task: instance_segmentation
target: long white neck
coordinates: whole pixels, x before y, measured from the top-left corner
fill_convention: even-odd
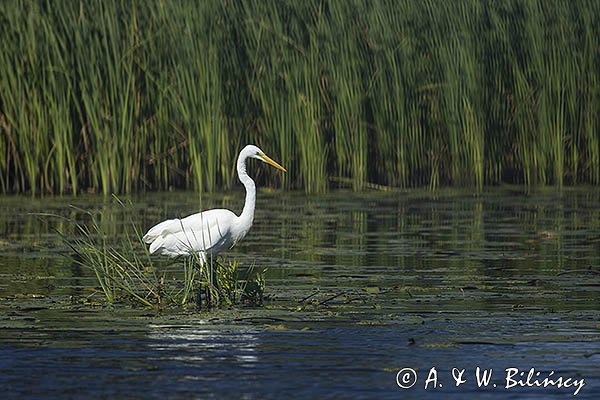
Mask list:
[[[245,187],[246,191],[246,195],[244,207],[242,212],[239,218],[247,224],[252,225],[254,215],[256,199],[256,187],[254,181],[248,175],[246,171],[246,162],[247,156],[243,153],[238,157],[237,164],[237,168],[238,176],[240,180]]]

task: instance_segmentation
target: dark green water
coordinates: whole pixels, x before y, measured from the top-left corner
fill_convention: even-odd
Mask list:
[[[134,209],[125,209],[101,197],[33,199],[22,197],[0,197],[0,387],[3,398],[269,398],[473,398],[572,398],[578,382],[584,382],[576,397],[592,400],[600,395],[600,189],[595,187],[525,194],[517,188],[493,189],[478,197],[461,191],[354,194],[346,191],[311,197],[298,193],[259,193],[254,227],[246,239],[228,254],[248,265],[267,267],[266,300],[262,308],[239,308],[200,313],[187,310],[161,312],[117,306],[111,309],[83,303],[82,299],[93,295],[96,284],[90,272],[64,257],[70,253],[55,229],[70,236],[75,230],[69,223],[55,218],[41,218],[34,213],[49,212],[86,222],[85,214],[69,205],[103,212],[103,224],[116,240],[122,239],[123,223],[133,216],[144,229],[165,218],[189,214],[202,208],[225,207],[240,211],[243,193],[202,198],[190,193],[164,193],[132,198]],[[530,383],[561,377],[571,387],[508,387],[520,379],[525,383],[530,369],[535,368]],[[415,370],[418,380],[411,389],[398,387],[397,373],[406,367]],[[477,385],[476,369],[493,370],[490,383]],[[464,369],[463,383],[456,387],[454,376]]]

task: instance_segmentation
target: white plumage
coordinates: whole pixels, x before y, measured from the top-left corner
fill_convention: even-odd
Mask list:
[[[257,158],[285,172],[285,169],[267,156],[257,146],[248,145],[240,152],[237,162],[237,170],[239,178],[246,188],[246,199],[242,213],[238,216],[228,209],[214,209],[191,215],[182,219],[172,219],[161,222],[150,229],[143,237],[144,242],[150,245],[150,253],[158,253],[172,257],[183,255],[197,254],[203,263],[220,252],[231,248],[247,234],[253,223],[256,195],[256,190],[254,182],[246,173],[246,158]]]

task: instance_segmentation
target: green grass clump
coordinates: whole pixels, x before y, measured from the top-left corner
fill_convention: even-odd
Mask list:
[[[0,3],[0,188],[2,192],[58,193],[101,192],[105,194],[183,188],[210,191],[230,188],[234,181],[236,152],[248,143],[256,143],[283,163],[291,173],[280,176],[258,173],[259,183],[312,192],[326,192],[331,182],[348,182],[356,190],[380,186],[402,187],[456,185],[481,190],[483,186],[506,182],[533,185],[600,184],[600,64],[599,47],[600,1],[508,0],[504,1],[462,0],[453,2],[398,0],[217,1],[58,1],[8,0]]]
[[[65,239],[74,253],[73,261],[87,269],[93,271],[99,286],[97,293],[102,295],[108,304],[122,303],[156,308],[195,305],[197,309],[240,304],[255,306],[262,304],[264,289],[264,271],[259,271],[254,268],[242,268],[236,259],[230,261],[220,257],[203,264],[197,255],[179,258],[174,261],[157,261],[157,257],[151,256],[139,230],[131,220],[117,242],[103,229],[100,215],[84,210],[78,210],[89,216],[89,223],[85,224],[71,221],[76,226],[78,234],[73,238]]]

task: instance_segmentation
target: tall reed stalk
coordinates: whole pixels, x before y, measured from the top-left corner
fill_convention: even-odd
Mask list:
[[[484,185],[509,182],[529,185],[600,184],[600,63],[599,48],[600,3],[593,0],[570,1],[512,0],[497,2],[462,0],[453,2],[398,0],[287,0],[226,2],[210,0],[197,3],[178,1],[105,0],[100,2],[9,0],[0,3],[0,191],[34,193],[125,192],[179,188],[214,191],[235,185],[235,157],[242,146],[252,141],[283,162],[291,173],[281,176],[256,172],[259,184],[324,193],[332,181],[349,182],[356,191],[379,184],[396,187],[458,185],[481,191]]]

